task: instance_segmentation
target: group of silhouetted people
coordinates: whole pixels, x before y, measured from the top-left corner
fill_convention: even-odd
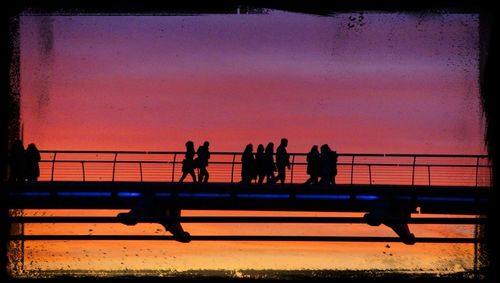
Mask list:
[[[286,168],[290,169],[290,164],[289,155],[286,149],[288,142],[287,138],[283,138],[276,151],[276,164],[274,161],[274,143],[270,142],[267,144],[266,148],[261,144],[258,145],[256,155],[253,154],[253,145],[248,143],[242,155],[241,162],[242,164],[241,171],[242,184],[251,184],[252,180],[256,180],[257,184],[262,184],[265,178],[267,184],[272,184],[280,181],[283,186],[286,174]],[[274,176],[274,172],[278,172],[278,175]]]
[[[257,184],[262,184],[264,179],[267,178],[267,183],[275,183],[279,181],[283,185],[285,181],[286,172],[286,168],[290,169],[290,160],[286,148],[288,144],[288,140],[283,138],[276,151],[276,163],[274,163],[273,156],[273,149],[274,145],[271,141],[264,151],[264,147],[261,143],[258,147],[254,157],[253,150],[253,145],[249,144],[246,146],[241,159],[242,165],[241,172],[242,184],[251,184],[252,180],[256,180]],[[318,146],[314,145],[307,156],[307,173],[310,177],[305,184],[331,184],[335,185],[335,177],[337,174],[337,155],[335,151],[331,150],[327,144],[321,145],[321,154],[318,150]],[[277,170],[278,175],[274,175]]]
[[[307,173],[310,177],[306,182],[306,184],[331,184],[335,185],[335,177],[337,174],[337,163],[338,157],[336,151],[331,150],[327,144],[325,144],[320,147],[321,153],[318,150],[318,146],[314,145],[311,150],[307,155]],[[321,178],[318,183],[319,176]]]
[[[21,140],[16,140],[13,144],[10,152],[9,159],[10,171],[9,176],[9,180],[15,182],[25,182],[23,181],[33,182],[37,181],[40,174],[39,164],[40,158],[40,154],[37,148],[33,143],[29,144],[25,151],[23,143]]]
[[[286,149],[288,142],[287,138],[282,138],[279,145],[276,150],[276,163],[274,160],[274,142],[269,142],[265,148],[263,144],[258,145],[256,153],[254,154],[252,144],[247,144],[241,158],[241,184],[251,184],[253,180],[261,186],[266,178],[266,184],[273,184],[279,182],[284,186],[286,174],[286,168],[290,169],[290,157]],[[321,153],[318,149],[318,145],[314,145],[307,156],[307,173],[310,177],[305,184],[331,184],[335,185],[335,177],[337,174],[337,153],[331,149],[326,143],[320,147]],[[185,145],[186,149],[185,157],[182,163],[182,175],[179,182],[183,182],[187,175],[191,175],[192,179],[194,183],[207,183],[209,176],[207,168],[210,157],[209,146],[209,142],[205,141],[195,153],[193,141],[187,141]],[[198,178],[196,176],[195,169],[199,169]]]
[[[199,146],[196,152],[197,157],[194,158],[195,155],[194,144],[192,141],[187,141],[185,145],[186,145],[186,149],[185,158],[182,162],[182,170],[183,174],[179,182],[181,182],[185,179],[188,174],[192,177],[194,183],[202,183],[206,184],[208,182],[209,174],[207,168],[210,157],[209,146],[209,141],[204,141],[203,145]],[[196,178],[195,169],[198,169],[199,173],[198,175],[198,179]]]

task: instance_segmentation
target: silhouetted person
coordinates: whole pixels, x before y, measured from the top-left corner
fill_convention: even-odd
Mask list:
[[[318,146],[314,145],[311,149],[311,150],[307,155],[307,174],[311,176],[310,177],[305,183],[306,184],[318,184],[318,177],[320,176],[321,170],[321,165],[320,154],[318,150]]]
[[[333,164],[333,157],[332,152],[330,148],[327,144],[325,144],[321,146],[321,153],[320,157],[321,163],[321,177],[320,184],[327,185],[331,184],[332,180]]]
[[[197,150],[196,152],[197,156],[194,160],[193,163],[194,163],[194,167],[198,169],[198,178],[197,180],[199,184],[201,181],[201,173],[200,169],[201,165],[201,161],[204,149],[203,145],[200,145]]]
[[[12,145],[9,158],[10,168],[10,173],[9,180],[15,182],[23,182],[25,179],[24,167],[25,161],[25,153],[24,146],[21,140],[16,140]]]
[[[206,168],[208,165],[208,161],[210,158],[209,146],[209,142],[205,141],[203,145],[198,148],[198,152],[197,153],[198,157],[199,173],[198,182],[206,184],[208,182],[209,174]]]
[[[281,138],[281,142],[276,151],[276,165],[278,173],[274,182],[281,181],[281,185],[284,185],[286,174],[286,168],[290,169],[290,165],[289,156],[286,150],[287,144],[288,146],[288,140],[285,138]]]
[[[252,144],[248,144],[245,148],[245,149],[242,155],[241,162],[242,162],[241,173],[242,183],[245,184],[251,184],[252,179],[254,179],[255,173],[255,159],[253,153],[253,146]]]
[[[35,182],[37,181],[40,174],[39,164],[40,158],[41,160],[40,154],[35,144],[32,143],[28,145],[28,146],[25,153],[25,165],[24,167],[25,171],[25,175],[28,181],[31,182]]]
[[[266,175],[266,160],[264,152],[264,146],[261,144],[259,144],[257,150],[255,157],[255,169],[256,177],[258,178],[257,182],[260,186],[262,184],[264,179]]]
[[[265,156],[265,163],[264,168],[266,179],[266,183],[269,184],[274,183],[275,179],[274,172],[278,171],[277,170],[274,160],[274,143],[270,142],[269,142],[265,149],[264,158]]]
[[[183,182],[183,181],[186,177],[189,174],[192,178],[194,183],[196,183],[196,177],[194,169],[195,169],[194,158],[195,152],[194,147],[194,143],[191,141],[187,141],[185,145],[186,149],[185,158],[182,163],[182,170],[183,174],[179,181],[179,182]]]

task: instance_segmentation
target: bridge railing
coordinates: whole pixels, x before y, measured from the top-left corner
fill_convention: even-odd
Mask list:
[[[362,154],[340,153],[337,162],[338,173],[336,180],[337,184],[370,184],[454,186],[491,187],[492,169],[487,155],[448,155],[426,154]],[[184,157],[184,152],[113,151],[83,151],[41,150],[40,175],[40,181],[131,181],[154,182],[177,182],[182,175],[182,161]],[[241,152],[212,152],[208,168],[210,175],[209,182],[217,182],[236,183],[241,180]],[[286,183],[303,183],[308,179],[306,153],[290,153],[291,168],[287,170]],[[191,182],[191,177],[187,176],[184,182]]]

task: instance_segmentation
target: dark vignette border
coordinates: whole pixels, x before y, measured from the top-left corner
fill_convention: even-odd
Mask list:
[[[498,58],[498,28],[497,11],[491,1],[457,0],[453,1],[437,0],[431,1],[415,0],[399,1],[393,0],[323,1],[311,0],[294,3],[287,1],[227,1],[215,4],[208,1],[155,1],[151,0],[131,1],[108,0],[96,1],[40,0],[18,0],[1,9],[1,43],[4,47],[1,58],[2,76],[0,98],[0,122],[1,126],[0,147],[0,282],[64,282],[69,280],[81,282],[97,281],[106,282],[129,282],[146,281],[150,282],[169,281],[173,282],[188,281],[197,281],[210,278],[129,278],[125,277],[101,279],[93,277],[83,278],[31,279],[19,279],[9,278],[7,272],[7,237],[10,225],[6,205],[8,201],[4,188],[6,177],[8,147],[19,134],[19,94],[19,44],[18,40],[19,24],[19,13],[26,11],[34,13],[91,14],[189,14],[234,13],[238,8],[252,12],[261,8],[274,9],[325,16],[332,13],[365,10],[372,10],[394,12],[407,12],[421,14],[438,12],[480,13],[480,74],[481,100],[486,121],[485,141],[493,166],[493,189],[498,188],[498,174],[499,154],[497,149],[499,132],[498,117],[498,101],[499,83],[496,79],[496,69],[499,65]],[[298,277],[285,280],[296,282],[318,281],[373,282],[454,282],[467,281],[496,282],[500,277],[498,270],[498,244],[494,239],[500,239],[494,227],[498,219],[498,212],[494,210],[499,199],[495,196],[491,199],[486,230],[486,253],[490,262],[485,268],[485,279],[442,278],[402,277],[388,276],[373,278],[363,275],[339,278],[321,279]],[[242,281],[262,281],[255,279],[239,279],[213,278],[223,282]]]

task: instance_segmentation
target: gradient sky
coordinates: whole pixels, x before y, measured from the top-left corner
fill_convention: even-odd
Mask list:
[[[306,151],[314,144],[328,143],[340,152],[403,153],[483,153],[483,128],[479,99],[478,72],[478,15],[442,15],[420,16],[401,14],[364,14],[360,23],[358,14],[340,14],[330,17],[323,17],[273,11],[266,15],[232,15],[129,17],[96,16],[46,17],[24,16],[21,20],[21,90],[25,140],[46,149],[97,149],[182,150],[186,140],[191,139],[197,144],[209,139],[213,151],[241,150],[247,142],[257,143],[278,142],[281,137],[289,137],[289,151]],[[355,18],[355,26],[349,29],[350,16]]]
[[[241,151],[247,143],[266,143],[288,137],[290,152],[306,152],[314,144],[328,143],[340,153],[437,153],[482,154],[484,126],[480,107],[478,77],[479,24],[477,15],[451,14],[420,15],[368,13],[338,14],[328,17],[269,11],[269,14],[243,15],[166,16],[21,16],[21,94],[25,144],[35,142],[40,149],[111,150],[184,150],[184,142],[189,139],[197,144],[210,139],[212,151]],[[84,251],[74,245],[60,243],[56,252],[48,242],[30,242],[28,246],[29,267],[33,269],[114,269],[169,268],[177,270],[223,268],[229,269],[256,268],[280,269],[315,268],[351,269],[359,268],[455,271],[472,268],[472,245],[418,245],[410,247],[397,244],[394,257],[386,252],[385,244],[317,243],[195,243],[184,245],[168,242],[152,253],[136,243],[93,243]],[[389,229],[364,226],[357,231],[350,226],[328,227],[317,225],[310,231],[327,236],[354,233],[394,236]],[[445,227],[423,225],[416,236],[471,236],[470,227]],[[277,234],[303,234],[308,232],[289,225],[283,228],[250,226],[241,230],[246,232],[265,231]],[[225,234],[234,233],[234,227],[201,225],[190,230]],[[157,232],[151,225],[144,228],[118,227],[120,233]],[[55,227],[34,225],[26,228],[31,233],[54,232]],[[89,226],[72,227],[78,232],[88,233]],[[101,226],[95,232],[110,233],[109,228]]]

